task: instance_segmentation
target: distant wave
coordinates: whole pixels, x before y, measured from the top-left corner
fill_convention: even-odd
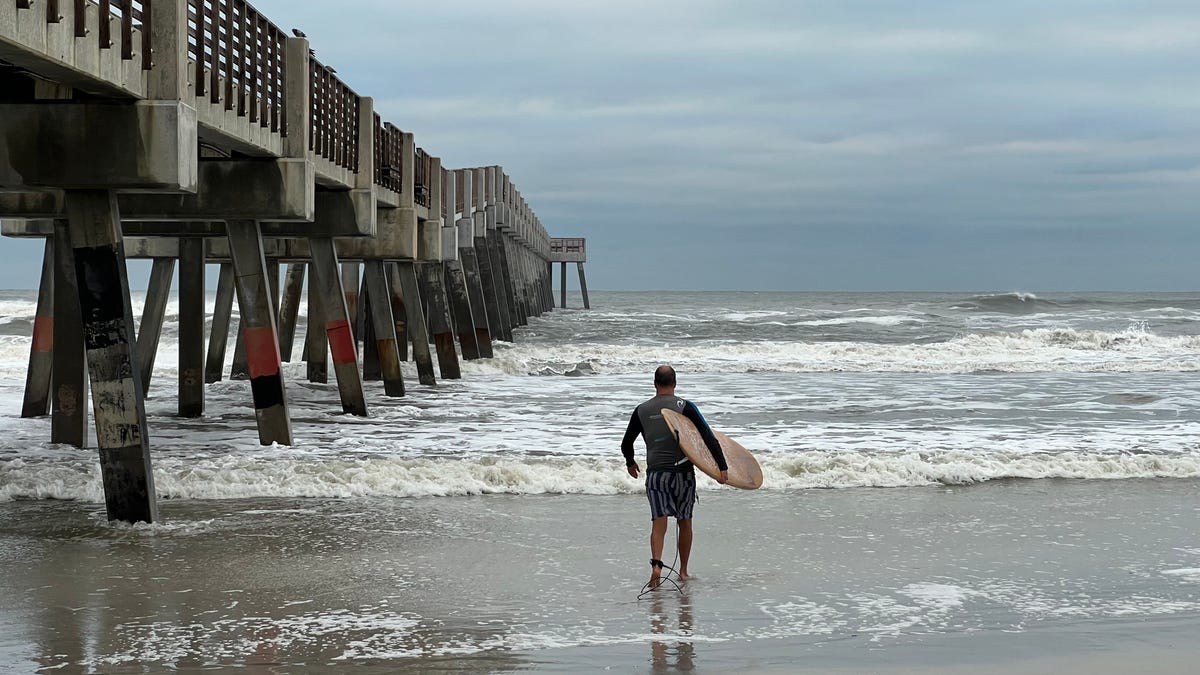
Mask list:
[[[1013,313],[1025,313],[1044,310],[1050,307],[1057,306],[1057,303],[1040,299],[1034,293],[1014,292],[980,295],[974,296],[965,301],[956,302],[953,308],[962,309],[975,309]]]
[[[944,373],[1003,372],[1187,372],[1200,370],[1200,336],[1159,336],[1138,325],[1122,331],[1098,331],[1046,328],[990,333],[971,333],[940,342],[893,344],[851,341],[833,342],[733,341],[672,344],[668,347],[598,343],[524,344],[498,349],[493,360],[464,362],[463,371],[479,374],[538,375],[567,372],[586,362],[596,374],[620,374],[646,371],[667,358],[694,371],[723,372],[899,372]]]
[[[927,321],[918,317],[905,315],[885,315],[883,316],[867,316],[845,317],[799,321],[791,324],[779,324],[783,325],[806,326],[834,326],[864,324],[886,327],[902,325],[908,323],[923,323]]]
[[[420,459],[389,457],[361,458],[291,457],[260,453],[190,458],[160,457],[155,459],[155,485],[161,497],[188,499],[230,499],[267,497],[353,498],[360,497],[444,497],[495,494],[623,494],[643,491],[642,483],[627,476],[616,460],[592,458],[440,458]],[[1061,478],[1077,479],[1200,478],[1200,454],[1101,454],[1078,452],[1014,454],[953,451],[922,453],[805,452],[760,454],[765,490],[870,487],[911,487],[937,484],[962,485],[994,480]],[[0,461],[0,500],[33,499],[63,499],[101,502],[102,495],[98,466],[92,459]],[[701,489],[721,489],[713,481],[701,480]]]

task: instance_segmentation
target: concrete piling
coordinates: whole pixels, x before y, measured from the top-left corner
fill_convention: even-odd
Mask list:
[[[290,362],[293,351],[300,303],[302,297],[305,274],[305,263],[291,263],[287,267],[280,307],[279,325],[280,329],[280,350],[284,362]]]
[[[473,247],[460,248],[461,261],[472,318],[479,358],[490,358],[494,356],[491,334],[489,326],[477,253]]]
[[[426,328],[415,263],[411,261],[399,261],[395,267],[395,275],[392,280],[394,293],[397,285],[403,298],[406,318],[406,327],[413,353],[413,358],[417,366],[419,382],[424,385],[436,385],[436,380],[433,369],[432,356],[429,346],[430,340]]]
[[[325,329],[344,413],[367,416],[367,410],[347,299],[347,293],[343,287],[337,257],[332,238],[324,237],[310,238],[310,246],[316,291],[320,293]],[[353,296],[357,296],[357,269],[355,269],[355,292]]]
[[[587,288],[583,262],[576,262],[579,281],[584,307],[586,309],[590,309],[590,303]]]
[[[496,281],[497,277],[492,252],[484,236],[475,236],[475,244],[486,317],[492,339],[510,340],[506,333],[503,315],[500,309],[500,288]]]
[[[87,428],[88,376],[74,255],[67,220],[55,220],[53,225],[54,259],[54,285],[53,308],[54,314],[53,351],[51,442],[71,445],[81,448],[86,447],[88,434]]]
[[[107,515],[110,520],[154,522],[158,517],[141,382],[136,371],[133,320],[117,202],[114,192],[99,190],[80,190],[67,192],[66,202],[78,289],[85,349],[90,378],[96,430]]]
[[[567,262],[560,262],[560,269],[561,290],[560,299],[560,307],[565,308],[567,307]]]
[[[361,347],[362,372],[363,380],[373,382],[383,380],[382,371],[374,327],[371,317],[373,299],[370,294],[364,273],[362,286],[358,295],[359,299],[358,309],[361,316],[357,323],[361,324]],[[392,328],[394,332],[394,323]]]
[[[267,277],[261,232],[258,222],[250,220],[231,220],[226,223],[229,245],[234,271],[239,308],[241,340],[245,349],[260,443],[266,445],[277,443],[284,445],[292,445],[292,434],[275,320],[276,314],[272,301]]]
[[[222,379],[229,332],[232,316],[232,308],[235,291],[234,271],[231,263],[222,263],[219,268],[218,281],[213,314],[211,333],[205,366],[205,383],[218,382]]]
[[[138,356],[138,365],[143,391],[148,391],[150,385],[155,359],[165,317],[165,312],[174,276],[175,260],[171,258],[155,258],[153,263],[141,320],[138,326],[136,346],[135,352]]]
[[[371,332],[374,336],[379,365],[380,375],[384,383],[385,395],[397,397],[406,395],[401,369],[392,305],[389,299],[390,294],[384,268],[384,263],[379,260],[367,260],[364,265],[363,275],[369,302]]]
[[[396,337],[396,345],[399,361],[403,363],[409,360],[408,351],[408,345],[409,339],[407,325],[407,314],[397,268],[394,263],[384,263],[384,274],[387,282]]]
[[[420,263],[420,285],[423,291],[422,298],[429,311],[429,330],[438,355],[438,364],[442,379],[461,379],[461,372],[457,354],[454,345],[455,340],[448,308],[443,280],[444,276],[441,263]]]
[[[54,281],[55,247],[53,238],[47,238],[44,249],[37,305],[21,415],[24,418],[45,416],[50,410],[50,396],[53,362],[54,332]]]
[[[345,293],[345,301],[348,314],[351,320],[351,326],[352,334],[356,343],[361,339],[362,329],[362,314],[359,307],[360,299],[360,284],[359,265],[355,262],[340,262],[341,284]]]
[[[247,380],[251,378],[250,369],[247,352],[247,346],[245,342],[245,318],[239,301],[239,317],[234,346],[234,354],[230,369],[230,380]]]
[[[200,238],[182,238],[179,243],[179,313],[178,414],[182,417],[196,418],[203,415],[205,405],[204,390],[204,373],[205,345],[204,340],[205,306],[205,261],[204,240]]]
[[[326,335],[325,321],[319,293],[316,288],[315,266],[309,263],[309,287],[307,295],[308,304],[305,349],[306,372],[308,381],[316,383],[326,383],[328,379],[328,343]]]
[[[467,360],[474,360],[482,358],[475,327],[464,269],[461,260],[448,260],[443,264],[445,284],[463,358]]]
[[[503,333],[503,339],[509,342],[514,341],[513,330],[516,326],[512,305],[514,301],[506,270],[505,260],[499,233],[494,229],[489,228],[486,238],[488,248],[492,261],[493,282],[496,288],[498,310]]]

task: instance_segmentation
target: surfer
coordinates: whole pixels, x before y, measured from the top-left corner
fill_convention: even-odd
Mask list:
[[[661,559],[667,526],[667,516],[675,516],[678,526],[677,548],[680,566],[678,573],[680,580],[689,579],[688,566],[693,536],[692,521],[694,504],[696,500],[696,480],[693,467],[679,447],[675,437],[664,420],[660,409],[668,408],[678,411],[694,423],[720,470],[718,482],[724,484],[728,479],[728,468],[719,443],[694,403],[675,396],[676,374],[670,365],[661,365],[654,372],[655,396],[635,408],[621,444],[628,474],[637,479],[640,471],[634,456],[633,442],[640,433],[646,445],[646,493],[651,507],[652,525],[650,541],[652,573],[649,586],[658,586],[664,565]]]

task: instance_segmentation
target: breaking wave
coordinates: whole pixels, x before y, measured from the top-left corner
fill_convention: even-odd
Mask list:
[[[607,343],[518,344],[497,349],[495,360],[465,363],[464,368],[470,372],[515,375],[566,373],[586,362],[596,374],[621,374],[642,372],[665,360],[688,364],[689,370],[733,373],[758,372],[907,372],[919,373],[1031,372],[1188,372],[1200,370],[1200,335],[1159,336],[1136,324],[1123,331],[1078,330],[1070,328],[1042,328],[982,334],[973,332],[940,342],[896,344],[854,341],[834,342],[759,342],[723,341],[618,345]]]
[[[618,458],[556,457],[524,458],[403,458],[383,456],[342,459],[323,457],[288,458],[259,453],[196,458],[160,457],[155,460],[155,484],[160,497],[203,500],[269,497],[308,497],[331,498],[384,497],[408,498],[500,494],[571,494],[604,495],[642,492],[642,483],[627,476]],[[760,454],[765,490],[872,487],[911,487],[931,485],[965,485],[1001,479],[1061,479],[1200,478],[1200,455],[1193,453],[1098,453],[1076,452],[1041,453],[969,452],[961,451],[876,453],[804,451]],[[81,459],[30,463],[15,459],[0,462],[0,500],[33,499],[58,499],[102,502],[98,463]],[[725,489],[708,480],[700,480],[701,489]]]

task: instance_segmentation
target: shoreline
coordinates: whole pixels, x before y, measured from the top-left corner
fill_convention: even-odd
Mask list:
[[[1155,672],[1174,672],[1200,658],[1200,648],[1185,638],[1200,630],[1200,570],[1200,546],[1192,527],[1200,508],[1200,481],[1007,481],[963,487],[821,490],[775,493],[726,490],[703,494],[698,507],[693,569],[698,576],[681,595],[665,591],[641,602],[648,515],[642,495],[500,495],[442,498],[164,500],[165,524],[145,527],[111,526],[102,521],[103,506],[78,502],[11,502],[0,504],[0,564],[10,571],[0,582],[0,661],[22,672],[62,666],[60,673],[151,666],[187,672],[241,672],[260,665],[268,672],[313,673],[347,668],[364,673],[443,671],[633,672],[693,668],[698,672],[782,673],[801,668],[826,672],[1125,672],[1154,655]]]

